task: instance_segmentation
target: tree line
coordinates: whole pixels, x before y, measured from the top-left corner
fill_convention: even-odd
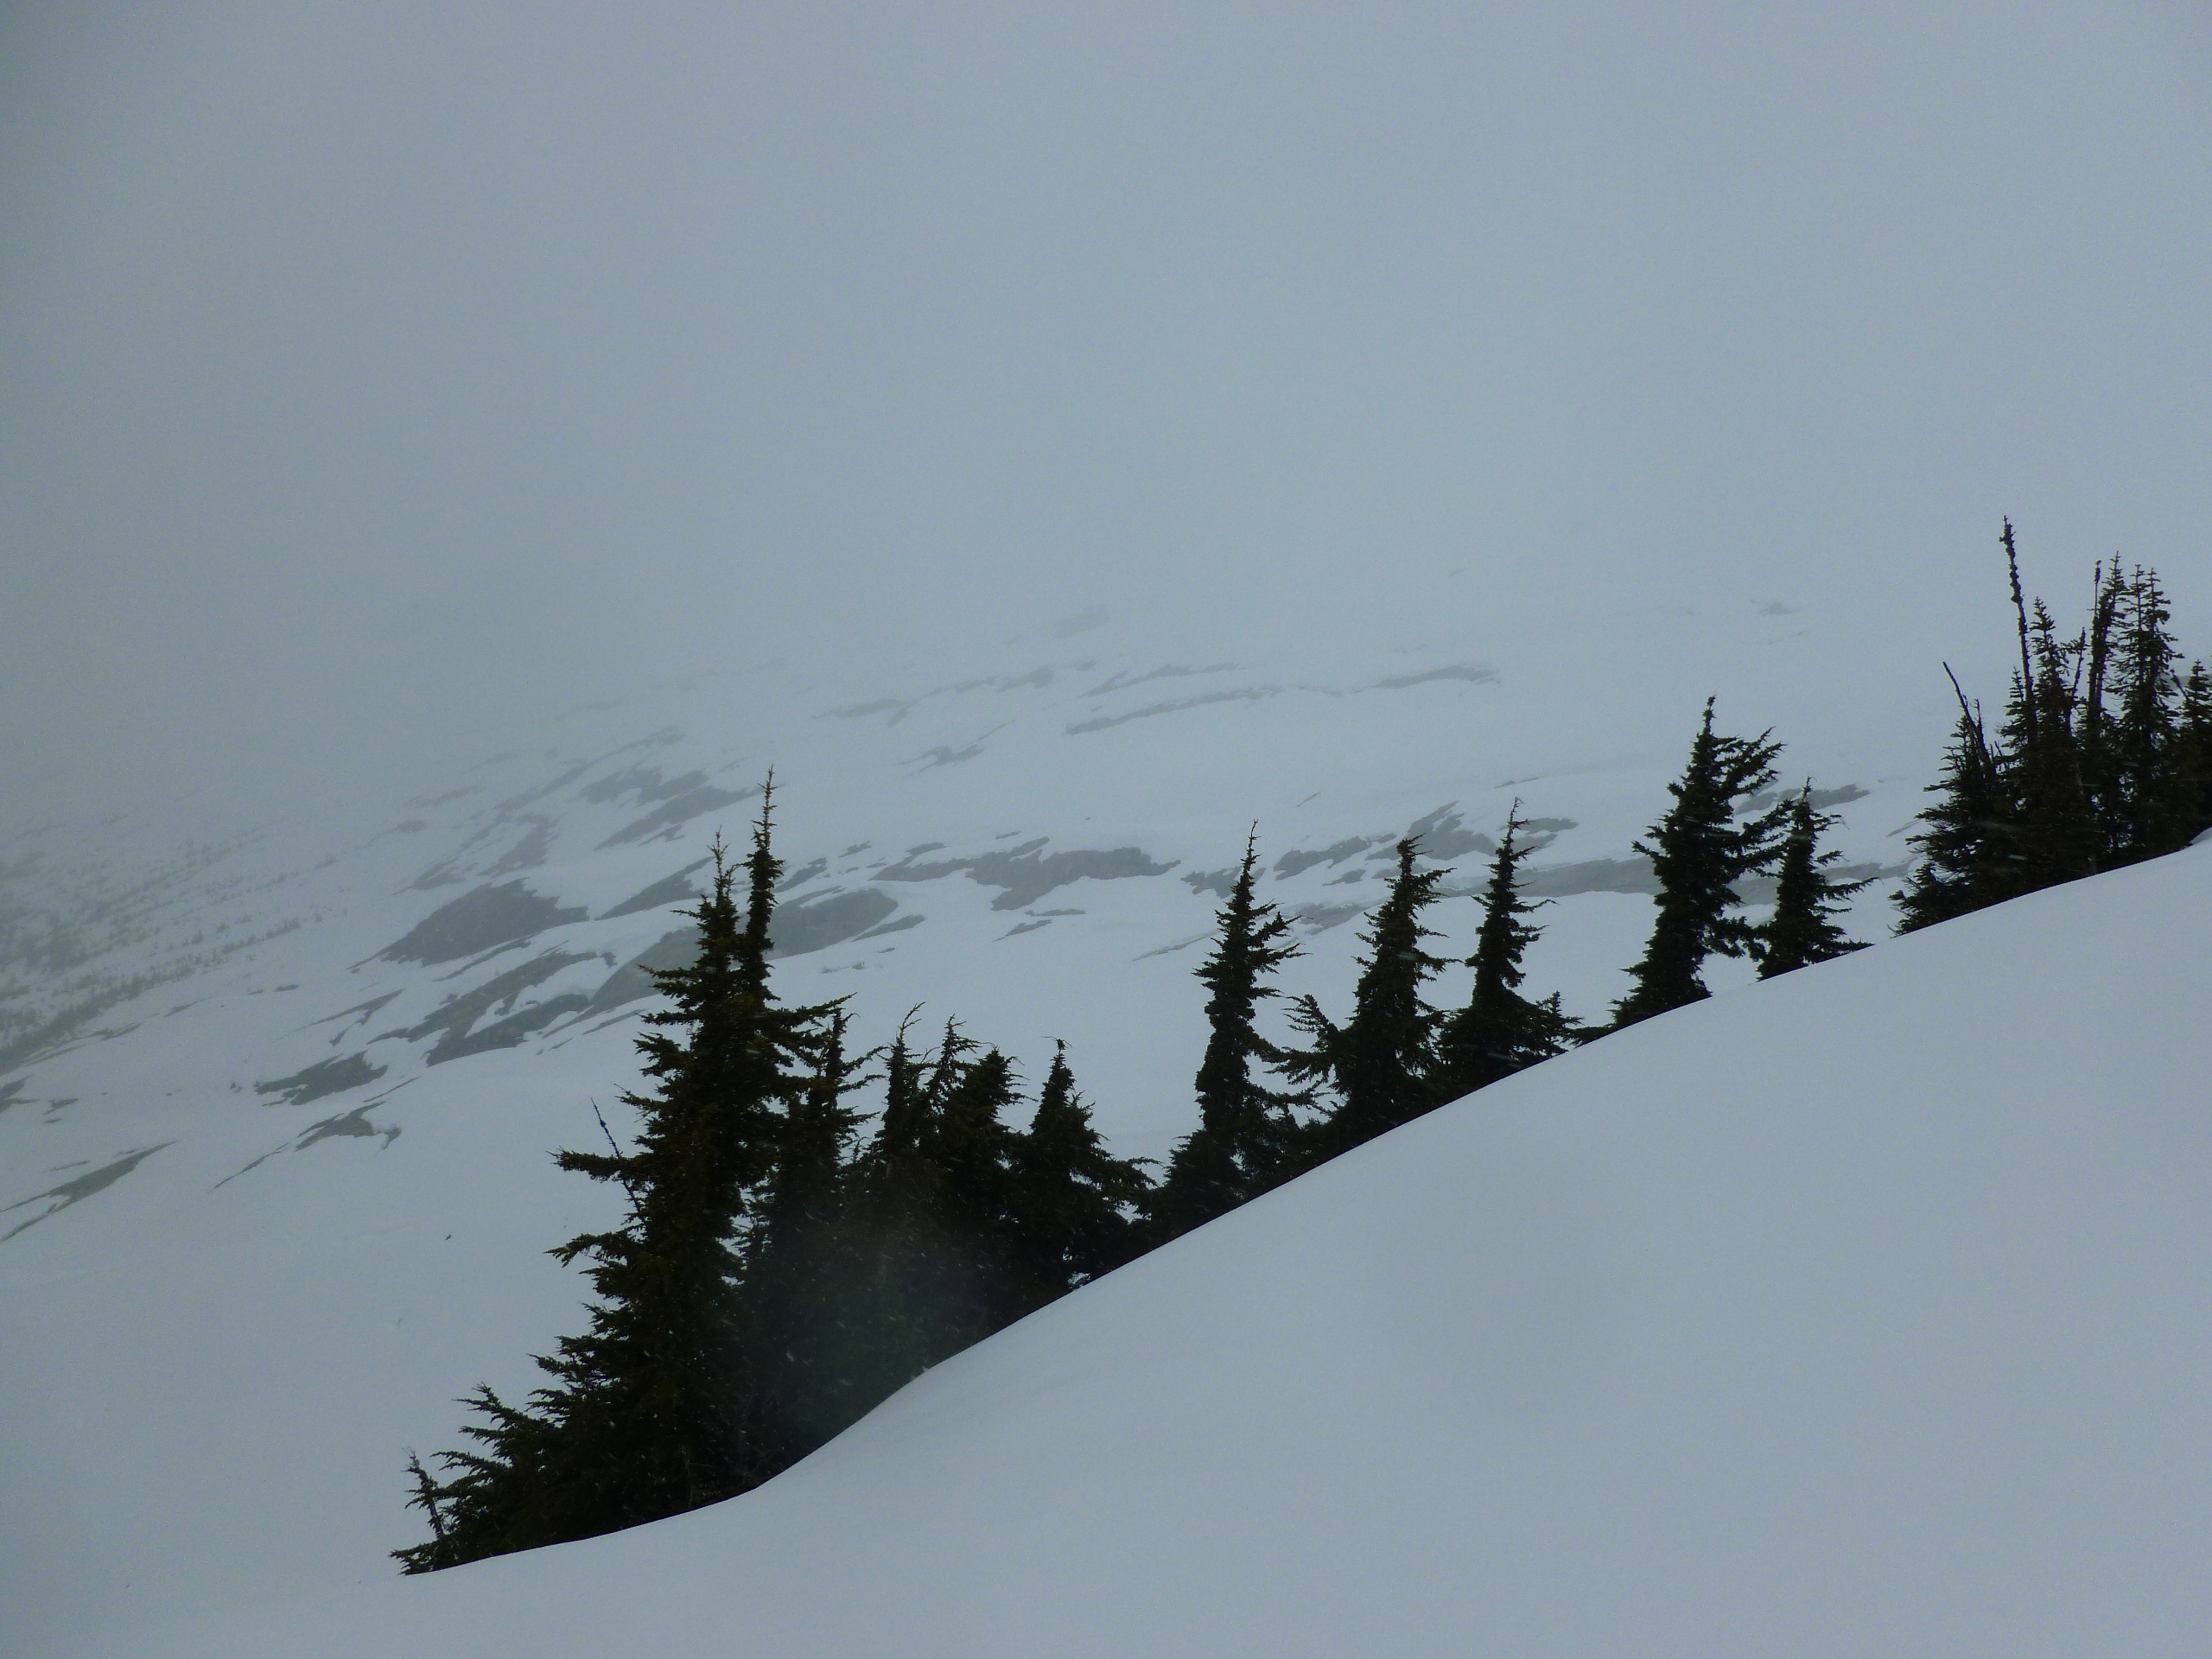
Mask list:
[[[2019,654],[1999,724],[1991,731],[1981,708],[1950,677],[1960,711],[1916,845],[1922,859],[1899,898],[1899,931],[1912,931],[2050,886],[2177,850],[2212,824],[2212,675],[2199,660],[2183,673],[2167,597],[2154,569],[2098,564],[2088,620],[2073,635],[2062,636],[2044,601],[2024,602],[2012,527],[2006,519],[2002,532]]]
[[[1868,881],[1843,879],[1809,780],[1777,800],[1778,741],[1719,733],[1710,699],[1667,809],[1637,842],[1658,882],[1649,938],[1607,1020],[1586,1024],[1524,989],[1524,954],[1541,935],[1520,873],[1533,848],[1516,801],[1480,887],[1467,1001],[1440,1007],[1427,988],[1451,960],[1428,949],[1446,870],[1403,838],[1384,898],[1367,920],[1350,1010],[1335,1019],[1310,995],[1288,1001],[1286,1041],[1261,1030],[1279,971],[1300,955],[1288,915],[1259,896],[1257,830],[1250,834],[1201,966],[1209,1037],[1194,1079],[1198,1120],[1160,1172],[1109,1154],[1058,1046],[1030,1112],[1014,1062],[949,1023],[923,1041],[911,1015],[880,1051],[850,1054],[845,1001],[787,1007],[769,984],[776,885],[771,785],[741,863],[717,840],[692,963],[654,975],[664,1005],[647,1014],[632,1145],[556,1154],[560,1166],[620,1189],[625,1218],[556,1247],[592,1286],[586,1331],[537,1360],[548,1380],[519,1403],[479,1386],[465,1448],[408,1465],[430,1538],[393,1553],[410,1573],[613,1530],[738,1495],[799,1459],[930,1366],[1095,1277],[1439,1106],[1605,1033],[1704,998],[1710,957],[1751,957],[1767,978],[1859,949],[1838,918]],[[2099,570],[2090,622],[2072,639],[2022,601],[2010,524],[2004,532],[2023,658],[1998,733],[1967,700],[1900,902],[1900,932],[2078,874],[2172,849],[2212,823],[2212,683],[2201,664],[2182,677],[2155,574]],[[1772,913],[1752,925],[1738,888],[1754,876],[1774,881]],[[873,1115],[848,1103],[863,1088],[880,1092]]]

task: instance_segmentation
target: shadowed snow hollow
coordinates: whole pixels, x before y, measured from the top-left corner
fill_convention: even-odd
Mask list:
[[[147,1636],[136,1651],[239,1656],[1033,1655],[1989,1655],[2199,1654],[2212,1621],[2212,1424],[2202,1395],[2212,1346],[2212,1130],[2202,1000],[2212,970],[2212,851],[2200,849],[2032,898],[1654,1021],[1438,1112],[1052,1306],[925,1376],[811,1459],[747,1498],[619,1535]]]

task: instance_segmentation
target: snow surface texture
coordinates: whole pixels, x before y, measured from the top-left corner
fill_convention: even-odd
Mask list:
[[[1416,825],[1466,888],[1516,796],[1554,838],[1533,861],[1541,891],[1560,894],[1530,960],[1530,988],[1600,1016],[1649,930],[1648,874],[1629,844],[1662,809],[1708,690],[1733,729],[1776,725],[1789,772],[1839,791],[1850,861],[1894,868],[1948,728],[1948,686],[1855,667],[1859,623],[1809,607],[1778,619],[1757,594],[1724,615],[1531,618],[1468,641],[1442,613],[1426,639],[1222,642],[1204,619],[1051,629],[964,654],[958,676],[887,664],[861,683],[779,662],[646,687],[624,703],[550,713],[534,727],[426,734],[417,773],[239,787],[98,822],[37,819],[38,803],[10,798],[0,877],[0,1652],[44,1653],[143,1621],[202,1616],[379,1577],[419,1524],[404,1507],[403,1456],[457,1444],[460,1395],[480,1380],[513,1395],[536,1382],[530,1358],[581,1323],[582,1282],[543,1254],[550,1243],[616,1217],[607,1193],[551,1166],[552,1148],[599,1145],[594,1100],[622,1134],[645,980],[634,965],[683,949],[676,915],[716,829],[740,841],[771,762],[783,784],[779,994],[793,1001],[851,993],[858,1040],[878,1042],[916,1001],[1040,1069],[1058,1036],[1118,1152],[1160,1158],[1191,1125],[1204,999],[1193,979],[1224,873],[1257,818],[1270,896],[1304,918],[1286,987],[1346,1007],[1362,912],[1378,899],[1391,839]],[[1458,896],[1434,913],[1446,953],[1471,949],[1477,904]],[[1864,899],[1859,935],[1887,930],[1886,881]],[[1745,984],[1741,964],[1716,964],[1717,990]],[[1447,1002],[1467,989],[1457,968],[1436,988]]]
[[[2212,855],[2193,852],[2049,893],[1651,1022],[1402,1129],[952,1358],[759,1494],[628,1534],[145,1637],[162,1655],[581,1655],[710,1651],[778,1655],[2196,1655],[2212,1621],[2212,1419],[2205,1415],[2212,1172],[2201,1001],[2212,957]]]
[[[1658,1020],[1448,1107],[1138,1262],[934,1370],[807,1462],[747,1497],[620,1535],[144,1633],[89,1650],[215,1656],[995,1655],[1964,1655],[2198,1654],[2212,1622],[2212,1427],[2202,1392],[2212,1351],[2212,1122],[2202,1090],[2212,1038],[2199,1015],[2212,956],[2212,853],[2196,849],[2018,902]]]

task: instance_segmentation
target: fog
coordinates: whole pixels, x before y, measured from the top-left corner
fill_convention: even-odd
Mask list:
[[[729,660],[938,658],[1090,607],[1237,637],[1381,636],[1448,599],[1484,626],[1564,626],[1578,607],[1822,594],[1863,617],[1869,661],[1923,675],[2002,602],[1991,563],[1999,514],[2021,524],[2032,576],[2070,596],[2115,550],[2167,573],[2189,645],[2212,606],[2202,531],[2212,506],[2212,26],[2195,7],[1530,8],[111,5],[78,1],[12,7],[0,23],[0,767],[13,804],[141,798],[252,771],[311,781],[335,760],[401,753],[466,722]]]

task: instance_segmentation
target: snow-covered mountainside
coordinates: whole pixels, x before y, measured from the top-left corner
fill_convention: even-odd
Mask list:
[[[2194,1606],[2195,1442],[2168,1418],[2196,1308],[2196,998],[2201,855],[1894,943],[1891,899],[1960,714],[1952,681],[2000,727],[2028,594],[2072,631],[2112,571],[2161,568],[2126,607],[2206,656],[2212,378],[2212,7],[1391,6],[238,3],[0,6],[0,1659],[448,1649],[944,1654],[1413,1652],[2152,1651]],[[1261,1018],[1281,1039],[1294,996],[1340,1019],[1401,837],[1433,861],[1436,1005],[1467,1007],[1486,855],[1518,804],[1536,911],[1524,991],[1603,1022],[1655,920],[1646,834],[1713,699],[1719,734],[1783,744],[1774,789],[1816,792],[1870,951],[1777,986],[1713,962],[1710,999],[1415,1127],[1001,1333],[743,1502],[632,1535],[402,1584],[392,1550],[426,1540],[408,1462],[461,1446],[479,1385],[515,1400],[587,1318],[587,1279],[548,1250],[625,1210],[554,1154],[636,1147],[637,1039],[717,834],[741,846],[775,777],[778,995],[844,1005],[852,1052],[956,1020],[1038,1093],[1059,1044],[1116,1158],[1162,1160],[1195,1125],[1207,940],[1249,836],[1299,949]],[[2081,662],[2083,686],[2151,681],[2150,627]],[[2131,739],[2101,751],[2148,819],[2169,815]]]
[[[1630,843],[1661,809],[1708,691],[1730,728],[1777,727],[1791,781],[1809,773],[1847,821],[1840,843],[1858,868],[1894,872],[1942,741],[1946,688],[1853,679],[1846,624],[1756,594],[1726,613],[1465,629],[1455,618],[1389,644],[1206,645],[1202,620],[1140,627],[1093,610],[963,655],[956,676],[883,664],[869,682],[816,676],[803,661],[735,666],[509,730],[424,733],[417,769],[402,779],[332,762],[325,788],[304,798],[282,780],[96,822],[41,820],[32,798],[10,798],[0,896],[0,1620],[9,1652],[52,1651],[137,1620],[210,1613],[382,1577],[417,1528],[401,1505],[404,1452],[454,1445],[467,1387],[528,1388],[530,1357],[577,1325],[582,1287],[544,1249],[606,1214],[607,1194],[551,1167],[551,1149],[598,1143],[595,1103],[620,1131],[649,964],[685,948],[678,917],[715,833],[741,837],[772,765],[787,880],[777,929],[780,994],[795,1001],[849,994],[860,1039],[879,1041],[915,1003],[1025,1058],[1033,1078],[1059,1037],[1118,1152],[1160,1158],[1189,1126],[1203,1009],[1191,972],[1249,823],[1308,953],[1284,981],[1340,1008],[1390,842],[1415,830],[1463,893],[1515,798],[1548,841],[1531,865],[1548,932],[1530,957],[1531,986],[1594,1018],[1618,993],[1649,921],[1649,874]],[[1459,898],[1439,912],[1446,950],[1470,946],[1477,906]],[[1887,931],[1886,881],[1863,900],[1861,937]],[[1769,1082],[1779,1098],[1798,1074],[1777,1052]],[[1739,965],[1715,964],[1716,987],[1742,986]]]
[[[1440,1110],[1134,1264],[936,1369],[812,1458],[749,1497],[622,1535],[158,1628],[99,1650],[217,1656],[559,1656],[713,1651],[783,1655],[1962,1655],[2198,1654],[2211,1621],[2212,1430],[2201,1394],[2212,1350],[2212,1131],[2201,1087],[2212,1046],[2198,1007],[2212,962],[2212,850],[2198,849],[2031,898],[1652,1021]],[[400,1225],[391,1236],[411,1256],[437,1252]]]

